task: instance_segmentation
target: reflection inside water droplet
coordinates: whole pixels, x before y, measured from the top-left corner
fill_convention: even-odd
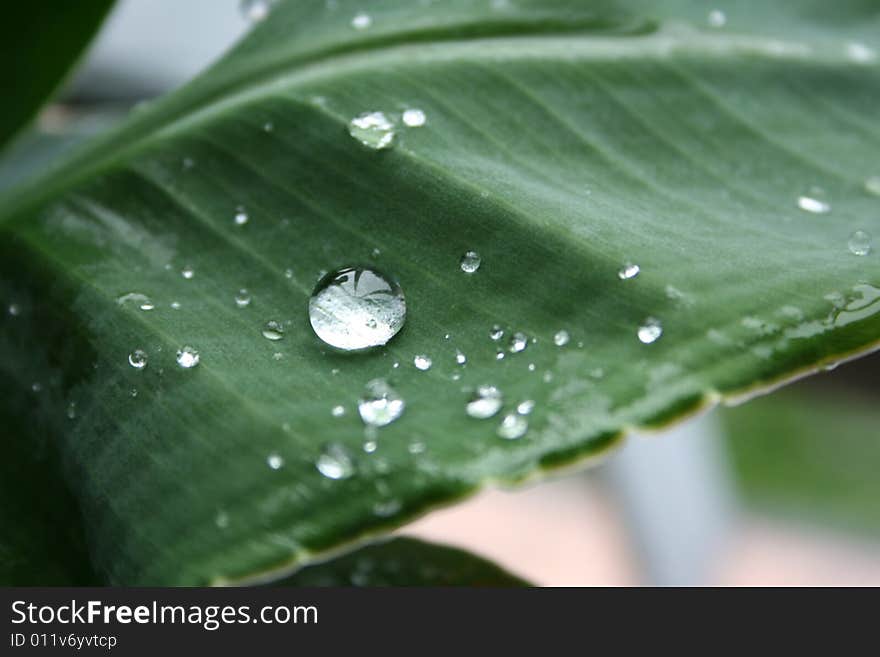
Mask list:
[[[528,429],[528,420],[524,416],[517,413],[510,413],[504,416],[497,430],[497,435],[504,439],[511,440],[518,439],[525,435]]]
[[[369,426],[378,427],[387,425],[399,418],[404,411],[405,403],[402,397],[383,379],[374,379],[365,385],[365,390],[358,403],[358,410],[363,422]]]
[[[483,385],[478,387],[471,398],[466,405],[466,413],[471,417],[479,419],[485,419],[494,416],[500,409],[503,403],[503,397],[499,389],[494,386],[488,385]]]
[[[200,356],[198,351],[189,346],[185,346],[178,350],[176,356],[176,361],[179,366],[185,369],[189,369],[198,365],[200,361]]]
[[[267,339],[274,341],[281,340],[284,336],[284,330],[283,326],[280,322],[273,320],[269,320],[265,325],[262,331],[262,335]]]
[[[637,334],[640,341],[645,344],[650,344],[658,340],[662,335],[663,331],[661,323],[656,318],[648,317],[645,321],[638,329]]]
[[[468,251],[460,258],[460,267],[463,272],[470,274],[475,273],[479,268],[481,264],[481,256],[475,251]]]
[[[848,242],[848,250],[854,255],[861,256],[865,256],[869,255],[872,249],[872,237],[867,231],[861,230],[855,230],[850,236]]]
[[[401,330],[406,318],[406,304],[402,289],[396,282],[376,270],[363,268],[347,267],[328,274],[319,281],[309,301],[309,317],[312,328],[321,340],[334,347],[347,351],[364,349],[385,344]]]
[[[138,370],[142,370],[146,367],[148,359],[146,352],[140,349],[137,349],[128,355],[128,361],[131,366],[132,367]]]
[[[378,150],[384,149],[391,146],[395,135],[393,122],[382,112],[375,111],[363,113],[351,120],[348,127],[350,135],[366,147]]]
[[[327,478],[336,480],[345,479],[352,476],[355,471],[355,464],[349,452],[343,445],[336,443],[332,443],[325,446],[322,452],[316,461],[315,465],[319,472]]]

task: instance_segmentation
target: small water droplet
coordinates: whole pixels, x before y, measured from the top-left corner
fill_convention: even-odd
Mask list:
[[[407,449],[410,454],[419,454],[424,453],[426,447],[424,443],[419,441],[414,441],[409,444]]]
[[[182,307],[179,301],[174,301],[170,303],[170,308],[174,310],[178,310]]]
[[[462,271],[468,274],[473,274],[480,268],[481,262],[481,256],[475,251],[468,251],[460,258],[460,267]]]
[[[551,383],[553,380],[554,376],[552,372],[551,371],[547,371],[542,375],[542,379],[544,383]]]
[[[242,308],[249,306],[251,302],[251,296],[248,290],[242,287],[236,294],[234,298],[237,307]]]
[[[857,230],[851,234],[848,241],[848,248],[851,253],[857,256],[866,256],[872,251],[872,236],[867,231],[861,230]]]
[[[195,162],[192,158],[186,157],[182,161],[182,166],[184,170],[190,170],[195,167]]]
[[[236,226],[242,226],[249,222],[249,217],[247,213],[243,207],[239,206],[236,211],[234,215],[234,222]]]
[[[200,361],[200,356],[198,351],[189,346],[185,346],[177,351],[176,357],[176,361],[179,366],[185,369],[189,369],[198,365]]]
[[[504,360],[505,356],[505,352],[504,351],[500,349],[496,351],[495,359],[498,361]]]
[[[309,302],[309,317],[312,328],[320,339],[331,346],[348,351],[364,349],[384,345],[402,329],[406,318],[406,304],[403,292],[399,285],[384,274],[372,269],[348,267],[327,274],[317,283]]]
[[[517,413],[521,415],[529,415],[534,409],[536,403],[532,400],[524,400],[517,405]]]
[[[267,456],[266,462],[269,467],[274,470],[278,470],[284,465],[284,461],[283,457],[278,454],[273,452]]]
[[[229,518],[228,514],[224,511],[219,511],[215,517],[215,525],[220,529],[226,529],[229,525]]]
[[[66,414],[68,418],[72,420],[76,418],[76,403],[71,401],[68,405]]]
[[[634,278],[639,275],[640,271],[640,266],[636,264],[632,263],[626,263],[619,269],[618,274],[618,278],[622,280],[629,280]]]
[[[363,12],[360,12],[353,17],[351,21],[352,27],[358,30],[364,30],[368,28],[372,25],[372,20],[371,16]]]
[[[263,128],[264,132],[269,133],[273,132],[274,130],[274,123],[270,121],[264,123]]]
[[[379,427],[387,425],[399,418],[403,413],[405,406],[403,398],[383,379],[375,379],[367,383],[365,390],[358,403],[358,411],[364,423],[370,426]]]
[[[528,345],[528,338],[523,332],[515,332],[510,338],[508,349],[512,353],[518,353],[524,351]]]
[[[467,363],[467,358],[465,354],[459,350],[456,349],[455,360],[458,365],[463,365]]]
[[[335,405],[331,410],[331,415],[336,418],[344,416],[346,411],[344,406],[340,405]]]
[[[281,352],[275,352],[272,357],[274,361],[279,361],[283,360],[284,356],[285,355]]]
[[[378,150],[391,147],[395,134],[393,122],[382,112],[375,111],[363,113],[351,120],[348,127],[349,133],[352,137],[367,147]]]
[[[560,330],[555,333],[553,340],[555,345],[559,347],[562,347],[568,344],[570,340],[570,334],[565,330]]]
[[[9,315],[15,317],[19,315],[21,311],[20,312],[20,307],[16,304],[14,303],[9,305],[7,310]]]
[[[132,388],[130,392],[130,395],[132,398],[136,398],[138,394],[138,390],[136,388]]]
[[[823,188],[816,186],[810,186],[805,192],[798,197],[797,202],[798,207],[804,211],[816,214],[822,214],[830,212],[831,208],[830,199],[828,194]]]
[[[726,14],[720,10],[716,9],[709,12],[707,19],[707,21],[710,27],[718,28],[722,27],[726,24],[727,20]]]
[[[868,178],[865,182],[865,188],[867,192],[875,195],[880,196],[880,176],[873,176]]]
[[[500,409],[503,403],[503,397],[499,389],[494,386],[488,385],[483,385],[478,387],[471,398],[466,405],[466,413],[471,417],[478,419],[486,419],[495,415]]]
[[[241,0],[240,5],[240,12],[244,19],[252,23],[256,23],[264,20],[269,15],[272,4],[270,0]]]
[[[365,453],[370,454],[374,453],[378,449],[378,444],[377,440],[373,439],[368,439],[363,443],[362,448]]]
[[[409,127],[420,127],[425,125],[426,121],[426,115],[421,109],[411,108],[404,111],[402,115],[402,119],[405,125]]]
[[[355,472],[355,464],[349,452],[343,445],[336,443],[332,443],[325,446],[322,452],[316,461],[316,467],[321,474],[327,478],[336,480],[345,479],[352,476]]]
[[[128,359],[129,364],[134,368],[138,370],[142,370],[146,367],[148,360],[148,356],[146,352],[140,349],[137,349],[129,354]]]
[[[645,344],[650,344],[658,340],[662,335],[663,331],[661,323],[655,318],[649,317],[639,327],[637,333],[638,339]]]
[[[267,339],[274,341],[281,340],[284,336],[284,330],[283,326],[280,322],[273,320],[269,320],[265,325],[262,331],[262,335]]]
[[[136,307],[144,311],[149,311],[155,309],[155,304],[150,298],[143,294],[139,293],[128,293],[117,298],[117,304],[122,306],[131,305]]]
[[[518,439],[525,435],[528,429],[528,420],[524,416],[517,413],[508,413],[502,419],[497,430],[497,435],[504,439],[511,440]]]
[[[504,331],[500,325],[494,324],[490,330],[489,335],[490,339],[494,341],[498,341],[504,336]]]
[[[528,371],[532,372],[536,371],[536,367],[535,363],[529,363],[528,366]]]
[[[416,368],[422,371],[426,371],[430,369],[432,365],[432,359],[426,355],[421,354],[415,356],[413,361]]]
[[[189,266],[186,266],[181,270],[181,274],[183,278],[188,280],[193,278],[195,273],[193,268]]]
[[[41,392],[42,390],[42,384],[39,382],[36,382],[32,383],[31,388],[32,392],[37,393]]]

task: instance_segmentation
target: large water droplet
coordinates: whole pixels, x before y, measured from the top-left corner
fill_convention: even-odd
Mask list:
[[[403,328],[406,317],[406,305],[403,291],[397,283],[374,269],[347,267],[328,274],[319,281],[309,301],[309,317],[312,328],[321,340],[334,347],[348,351],[384,345]]]
[[[422,371],[426,371],[430,369],[432,365],[432,360],[429,356],[422,354],[415,356],[413,361],[416,368]]]
[[[251,302],[251,296],[247,289],[241,288],[236,294],[234,299],[236,304],[239,308],[243,308],[249,306]]]
[[[345,479],[352,476],[355,471],[355,464],[349,452],[343,445],[336,443],[332,443],[325,446],[322,452],[316,461],[316,467],[321,474],[326,477],[334,480]]]
[[[803,210],[811,213],[820,214],[828,213],[831,209],[830,198],[826,191],[822,188],[817,186],[810,186],[805,192],[798,197],[797,202],[798,207]]]
[[[477,388],[472,397],[466,405],[466,413],[471,417],[479,419],[485,419],[494,416],[500,409],[503,403],[503,397],[499,389],[494,386],[486,385],[482,385]]]
[[[656,341],[662,336],[663,330],[660,321],[652,317],[648,317],[638,329],[637,334],[640,341],[645,344],[650,344]]]
[[[848,241],[848,248],[851,253],[858,256],[866,256],[872,251],[872,236],[867,231],[861,230],[857,230],[851,234]]]
[[[524,416],[517,413],[509,413],[502,418],[497,430],[497,434],[502,438],[510,440],[518,439],[525,435],[528,429],[528,420]]]
[[[528,338],[523,332],[515,332],[510,338],[508,349],[512,353],[518,353],[524,351],[528,345]]]
[[[358,410],[363,422],[369,426],[378,427],[387,425],[399,418],[404,411],[405,403],[402,397],[383,379],[375,379],[367,383],[364,393],[358,402]]]
[[[570,339],[569,333],[565,330],[560,330],[555,333],[553,340],[555,345],[559,347],[565,346],[569,343]]]
[[[426,121],[426,114],[420,109],[412,108],[404,111],[402,115],[402,119],[405,125],[409,127],[420,127],[425,125]]]
[[[176,361],[179,366],[186,369],[192,368],[198,365],[200,360],[199,352],[190,346],[185,346],[177,351],[176,357]]]
[[[619,279],[623,280],[627,280],[635,278],[640,272],[640,266],[636,264],[632,263],[625,263],[618,272]]]
[[[351,136],[367,147],[378,150],[387,148],[391,146],[395,135],[393,122],[383,113],[378,111],[361,113],[350,121],[348,129]]]
[[[129,354],[128,359],[129,364],[134,368],[138,370],[143,370],[146,366],[148,361],[148,357],[146,352],[140,349],[137,349]]]
[[[479,268],[481,264],[481,256],[475,251],[468,251],[460,258],[460,267],[463,272],[470,274],[475,273]]]
[[[283,326],[280,322],[273,320],[269,320],[265,325],[262,331],[262,335],[266,338],[273,341],[281,340],[284,336],[284,330]]]
[[[363,12],[360,12],[353,17],[351,23],[352,27],[358,30],[364,30],[368,28],[372,25],[372,19],[370,15]]]

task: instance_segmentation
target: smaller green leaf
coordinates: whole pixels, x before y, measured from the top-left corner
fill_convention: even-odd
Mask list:
[[[512,587],[529,586],[530,584],[489,561],[459,549],[404,537],[399,537],[385,542],[368,546],[330,561],[307,567],[275,584],[282,586],[312,587],[317,586],[449,586]]]
[[[67,3],[49,2],[45,0],[34,0],[24,3],[7,3],[0,27],[0,87],[5,91],[3,111],[0,115],[0,147],[6,144],[30,119],[57,88],[95,34],[113,4],[113,0],[79,0]]]
[[[729,438],[729,448],[744,498],[749,505],[762,511],[782,514],[873,535],[880,535],[880,516],[877,511],[880,489],[877,467],[880,462],[880,442],[876,437],[880,414],[874,399],[850,395],[840,390],[818,389],[806,382],[800,386],[754,401],[743,407],[725,410],[723,416]]]

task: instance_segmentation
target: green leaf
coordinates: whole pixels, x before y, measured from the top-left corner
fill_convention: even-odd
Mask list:
[[[878,16],[864,2],[837,3],[831,21],[823,4],[739,3],[723,28],[709,27],[703,3],[517,1],[495,10],[489,2],[370,3],[372,25],[360,31],[349,25],[361,3],[284,2],[216,67],[9,199],[2,219],[2,293],[22,311],[4,318],[0,368],[18,386],[42,379],[45,411],[61,418],[72,400],[78,416],[58,429],[58,456],[80,507],[92,560],[110,583],[179,584],[264,580],[357,544],[489,484],[522,482],[553,468],[598,457],[632,427],[656,427],[721,400],[754,391],[876,345],[880,334],[880,258],[850,254],[847,239],[857,228],[880,235],[880,200],[866,181],[877,174]],[[356,263],[372,264],[400,281],[409,304],[406,326],[383,350],[345,355],[322,345],[310,329],[306,302],[321,272]],[[386,377],[407,401],[404,416],[378,432],[377,449],[368,454],[356,404],[367,380]],[[525,437],[507,441],[496,434],[501,415],[480,421],[464,413],[470,392],[483,383],[501,389],[507,414],[522,400],[536,401]],[[347,135],[348,120],[367,110],[398,116],[405,107],[424,110],[426,126],[398,129],[393,148],[377,153]],[[357,464],[356,475],[340,481],[323,477],[314,465],[328,442],[343,444]],[[811,185],[826,188],[832,211],[820,215],[799,209],[796,201]],[[649,345],[639,341],[636,330],[651,316],[662,322],[663,336]],[[175,352],[186,344],[198,348],[202,362],[188,371],[175,365]],[[519,330],[535,340],[521,353],[506,352],[509,335]],[[268,319],[286,323],[284,339],[270,342],[260,334]],[[458,265],[468,249],[482,254],[481,269],[468,276]],[[130,292],[150,296],[153,311],[117,301]],[[135,348],[148,352],[148,367],[138,371],[127,363]],[[620,281],[618,271],[626,261],[641,265],[638,277]],[[252,304],[240,309],[233,299],[240,288],[251,290]],[[428,372],[412,366],[417,353],[434,359]],[[496,322],[507,332],[498,344],[487,335]],[[564,328],[572,340],[555,347],[554,334]],[[241,205],[250,219],[243,226],[232,220]],[[468,357],[464,368],[454,361],[457,348]]]
[[[785,391],[723,414],[730,452],[744,500],[756,510],[795,517],[811,523],[817,522],[870,535],[880,535],[880,519],[877,512],[877,501],[880,497],[880,482],[875,474],[880,460],[880,443],[877,439],[877,428],[880,423],[876,400],[852,394],[847,389],[807,388]]]
[[[47,2],[43,0],[33,0],[26,2],[9,3],[4,9],[4,18],[0,29],[0,88],[5,89],[3,110],[0,114],[0,148],[29,122],[37,111],[58,87],[97,31],[113,4],[113,0],[81,0],[69,3]]]
[[[279,586],[313,587],[318,586],[448,586],[513,587],[530,586],[527,582],[505,571],[489,561],[455,548],[425,542],[415,539],[398,537],[382,543],[368,546],[333,560],[304,568],[292,576],[273,584]]]

